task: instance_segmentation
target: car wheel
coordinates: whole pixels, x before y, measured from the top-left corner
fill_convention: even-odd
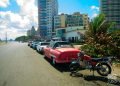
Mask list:
[[[44,59],[47,59],[47,57],[48,56],[44,55]]]
[[[57,64],[55,60],[56,59],[52,57],[52,64],[53,66],[57,66]]]

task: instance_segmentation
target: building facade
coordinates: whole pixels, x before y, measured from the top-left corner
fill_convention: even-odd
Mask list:
[[[52,38],[52,35],[54,31],[54,15],[55,17],[58,13],[58,4],[57,0],[38,0],[38,29],[40,29],[40,34],[41,38],[45,39],[45,38],[49,39]]]
[[[63,40],[67,39],[65,38],[66,28],[59,28],[57,29],[56,30],[56,37],[58,37],[62,39]]]
[[[119,29],[120,31],[120,0],[100,0],[100,5],[102,6],[100,6],[102,14],[103,13],[104,13],[108,22],[115,22],[115,24],[111,30],[114,31],[114,30],[118,30]]]
[[[73,13],[72,15],[64,14],[58,15],[54,17],[54,27],[55,29],[60,28],[68,27],[77,26],[84,26],[84,29],[88,29],[89,27],[89,18],[87,14],[81,14],[78,12]]]
[[[27,30],[27,36],[31,36],[31,30]]]
[[[81,43],[84,39],[84,35],[86,30],[85,31],[84,26],[75,26],[71,27],[67,27],[66,30],[65,37],[67,41],[72,42],[76,42],[81,41]]]
[[[58,37],[62,39],[62,40],[66,40],[70,42],[74,42],[83,41],[84,40],[84,36],[86,29],[84,29],[84,26],[74,26],[70,27],[60,28],[56,29],[56,37]]]
[[[27,31],[27,36],[35,36],[36,35],[36,31],[33,25],[31,29]]]
[[[63,28],[67,26],[66,23],[67,15],[66,14],[62,14],[60,15],[54,16],[54,29],[59,28]]]
[[[73,13],[72,15],[68,15],[67,20],[67,25],[68,27],[73,26],[84,26],[84,29],[88,29],[89,27],[89,18],[87,14],[81,14],[78,12]]]

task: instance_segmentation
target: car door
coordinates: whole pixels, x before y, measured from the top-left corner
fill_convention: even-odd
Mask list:
[[[38,52],[41,44],[40,42],[37,46],[37,47]]]
[[[51,48],[52,47],[48,46],[44,49],[45,54],[49,59],[50,57],[50,52]]]

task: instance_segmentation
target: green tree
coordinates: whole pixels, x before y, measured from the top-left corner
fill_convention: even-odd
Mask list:
[[[104,14],[100,14],[92,20],[91,21],[89,27],[89,29],[86,33],[86,41],[85,41],[86,43],[83,47],[82,45],[82,50],[84,50],[88,55],[96,57],[100,57],[104,56],[113,55],[113,50],[117,49],[116,48],[116,45],[114,41],[113,42],[113,37],[112,37],[110,32],[109,34],[109,30],[113,25],[115,23],[108,23],[105,18],[105,15]]]
[[[30,38],[27,36],[19,36],[21,37],[18,37],[14,40],[16,41],[20,41],[25,42],[29,40]]]
[[[115,46],[111,49],[113,50],[111,50],[113,55],[117,55],[120,59],[120,30],[116,30],[118,31],[115,31],[111,33],[112,41],[113,41]]]

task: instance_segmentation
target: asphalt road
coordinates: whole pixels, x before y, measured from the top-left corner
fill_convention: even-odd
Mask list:
[[[84,79],[82,76],[78,75],[74,77],[72,77],[69,75],[70,73],[67,66],[65,65],[59,66],[56,68],[51,65],[50,62],[45,59],[44,60],[44,56],[38,53],[34,50],[29,47],[28,47],[26,43],[8,43],[8,44],[1,46],[0,47],[0,86],[106,86],[107,84],[107,82],[99,80],[91,80],[90,78],[90,81]],[[82,71],[82,74],[92,74],[91,72],[87,71]]]

